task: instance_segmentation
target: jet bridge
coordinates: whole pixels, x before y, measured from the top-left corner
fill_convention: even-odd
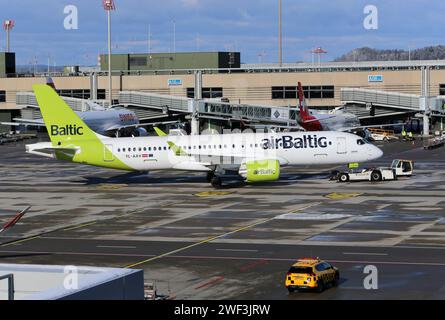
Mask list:
[[[207,121],[238,122],[242,123],[244,127],[264,127],[271,126],[279,128],[292,128],[301,129],[297,122],[297,109],[288,107],[276,107],[257,105],[237,104],[221,101],[218,99],[197,99],[182,97],[135,91],[120,91],[118,104],[134,112],[141,122],[145,122],[158,119],[193,119]],[[28,92],[20,92],[16,94],[16,104],[22,107],[21,111],[23,119],[27,119],[34,120],[42,117],[34,93]],[[73,110],[81,112],[90,110],[89,100],[67,97],[61,97]],[[93,101],[105,107],[109,106],[108,101],[101,100],[97,101]]]
[[[227,121],[239,121],[247,124],[247,126],[252,125],[256,123],[300,128],[296,120],[297,111],[296,108],[284,107],[276,107],[257,105],[235,104],[214,99],[197,99],[173,96],[169,96],[150,93],[130,91],[123,91],[119,93],[119,101],[122,105],[131,109],[135,108],[147,110],[161,110],[165,113],[174,112],[183,114],[200,119],[209,119]]]
[[[361,119],[373,117],[383,117],[387,116],[409,114],[428,111],[439,113],[443,112],[443,97],[423,97],[419,95],[374,90],[357,88],[341,88],[341,100],[343,104],[345,104],[347,111],[355,114]]]

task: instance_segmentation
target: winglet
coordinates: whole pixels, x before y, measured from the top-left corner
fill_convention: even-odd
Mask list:
[[[25,208],[25,209],[18,213],[6,223],[3,226],[0,230],[0,234],[1,233],[6,231],[15,225],[26,213],[31,207],[32,206],[29,206]]]
[[[172,142],[168,141],[167,143],[170,147],[173,152],[174,152],[176,156],[188,156],[190,155],[186,152],[180,147],[176,145]]]
[[[168,135],[163,131],[157,127],[155,125],[154,129],[158,136],[163,137]]]

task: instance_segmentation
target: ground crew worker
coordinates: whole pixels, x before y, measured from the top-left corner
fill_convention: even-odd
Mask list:
[[[405,142],[406,139],[406,136],[407,134],[404,128],[402,131],[402,138]]]
[[[408,134],[409,139],[410,141],[414,141],[414,139],[412,131],[411,130]]]

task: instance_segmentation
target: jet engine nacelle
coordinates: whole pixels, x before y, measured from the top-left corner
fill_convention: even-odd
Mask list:
[[[240,176],[244,178],[248,182],[256,182],[275,181],[279,179],[280,175],[280,164],[278,160],[256,160],[252,161],[247,161],[242,163],[240,167],[239,172]]]
[[[136,137],[144,136],[148,136],[148,133],[146,129],[141,127],[139,127],[134,130],[132,135]]]

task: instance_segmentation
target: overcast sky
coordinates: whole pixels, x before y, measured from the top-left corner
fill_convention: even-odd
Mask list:
[[[115,0],[117,10],[112,12],[113,30],[113,51],[118,53],[131,52],[148,52],[148,30],[151,25],[152,52],[169,52],[173,50],[173,20],[176,24],[176,51],[241,51],[242,62],[277,62],[278,0],[161,0]],[[440,0],[283,0],[284,62],[311,61],[310,49],[321,46],[329,52],[322,60],[331,60],[356,47],[368,46],[376,48],[396,48],[405,49],[445,43],[445,1]],[[12,1],[0,0],[0,19],[15,19],[16,24],[12,34],[11,47],[17,54],[17,64],[28,64],[36,57],[39,64],[46,64],[50,55],[51,64],[64,65],[72,64],[93,65],[97,63],[97,55],[106,51],[106,16],[100,0],[18,0]],[[363,12],[365,5],[375,5],[378,9],[378,30],[366,30],[362,24],[366,16]],[[78,30],[68,30],[64,29],[64,8],[68,5],[75,5],[78,9]],[[0,35],[0,52],[5,50],[5,35],[3,31]]]

